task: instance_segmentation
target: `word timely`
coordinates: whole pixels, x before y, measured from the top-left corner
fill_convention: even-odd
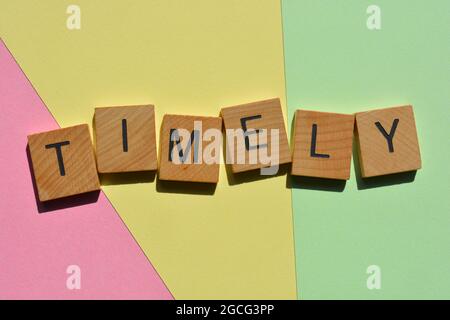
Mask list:
[[[222,138],[226,140],[226,160],[234,174],[251,170],[261,169],[261,174],[277,174],[279,165],[291,163],[291,175],[344,180],[349,180],[354,131],[357,137],[361,172],[362,177],[371,177],[421,169],[421,160],[412,106],[402,106],[351,114],[342,114],[301,110],[296,110],[293,128],[292,153],[289,146],[280,99],[271,99],[237,106],[222,108],[219,117],[209,117],[178,115],[165,115],[160,129],[159,150],[157,155],[157,149],[154,106],[150,105],[95,108],[94,120],[95,153],[92,144],[88,125],[86,124],[30,135],[28,142],[40,202],[101,189],[98,173],[117,173],[158,170],[158,178],[162,180],[210,183],[218,183]]]

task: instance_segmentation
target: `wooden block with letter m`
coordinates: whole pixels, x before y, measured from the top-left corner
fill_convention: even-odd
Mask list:
[[[219,178],[219,170],[222,141],[222,119],[219,117],[210,117],[175,115],[164,115],[160,133],[160,162],[158,176],[160,180],[192,182],[217,183]]]

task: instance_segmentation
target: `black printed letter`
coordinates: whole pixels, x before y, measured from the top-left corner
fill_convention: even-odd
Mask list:
[[[128,147],[127,130],[127,121],[126,119],[122,119],[122,136],[123,148],[123,152],[128,152]]]
[[[394,152],[393,139],[395,132],[399,122],[399,119],[395,118],[393,123],[389,135],[385,130],[383,126],[382,126],[380,122],[375,122],[376,127],[377,127],[384,137],[386,138],[388,145],[389,152],[392,153]]]
[[[60,174],[61,176],[65,176],[65,169],[64,164],[61,147],[65,145],[69,145],[71,143],[68,141],[63,141],[61,142],[55,143],[46,145],[45,148],[48,149],[55,148],[58,162]]]
[[[262,148],[266,148],[268,144],[259,144],[250,146],[250,142],[248,136],[252,134],[257,134],[261,131],[259,129],[251,131],[247,131],[247,121],[258,119],[259,119],[263,116],[260,115],[254,115],[256,116],[245,117],[240,119],[242,129],[244,130],[245,146],[247,151]]]
[[[312,127],[311,145],[310,150],[310,155],[311,157],[324,158],[330,158],[330,155],[328,154],[322,154],[316,153],[317,128],[317,124],[313,124]]]
[[[173,162],[172,156],[172,152],[174,147],[175,142],[177,143],[178,155],[181,161],[181,163],[185,163],[191,148],[191,145],[194,144],[193,148],[194,156],[193,163],[199,163],[198,156],[199,147],[200,131],[198,130],[193,130],[189,139],[186,146],[185,150],[183,150],[180,144],[180,140],[179,135],[177,129],[170,129],[169,150],[168,161]]]

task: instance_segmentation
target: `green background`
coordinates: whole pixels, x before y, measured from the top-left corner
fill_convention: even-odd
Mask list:
[[[353,162],[350,179],[345,186],[327,182],[296,179],[292,185],[298,289],[300,298],[307,299],[321,298],[330,299],[450,298],[450,224],[448,152],[449,126],[448,105],[450,101],[449,86],[449,25],[450,1],[364,1],[284,0],[282,4],[287,101],[290,123],[296,109],[301,108],[331,112],[350,113],[394,105],[413,104],[422,156],[422,168],[416,175],[406,174],[361,181]],[[367,7],[373,3],[381,8],[381,30],[370,30],[366,27]],[[381,269],[381,290],[369,290],[366,285],[367,275],[366,270],[369,265],[378,265]]]

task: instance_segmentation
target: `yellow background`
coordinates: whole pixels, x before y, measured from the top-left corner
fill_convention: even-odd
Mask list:
[[[218,116],[221,107],[276,97],[281,98],[286,116],[280,4],[276,0],[132,1],[75,1],[81,7],[81,30],[68,30],[66,26],[68,1],[10,1],[0,0],[0,32],[1,36],[61,126],[92,122],[94,107],[101,106],[155,103],[157,132],[164,113]],[[290,192],[286,187],[286,175],[245,183],[230,184],[222,164],[219,184],[212,195],[195,185],[189,191],[185,187],[165,188],[150,177],[132,175],[103,179],[103,189],[176,299],[214,298],[296,298],[296,289]]]

